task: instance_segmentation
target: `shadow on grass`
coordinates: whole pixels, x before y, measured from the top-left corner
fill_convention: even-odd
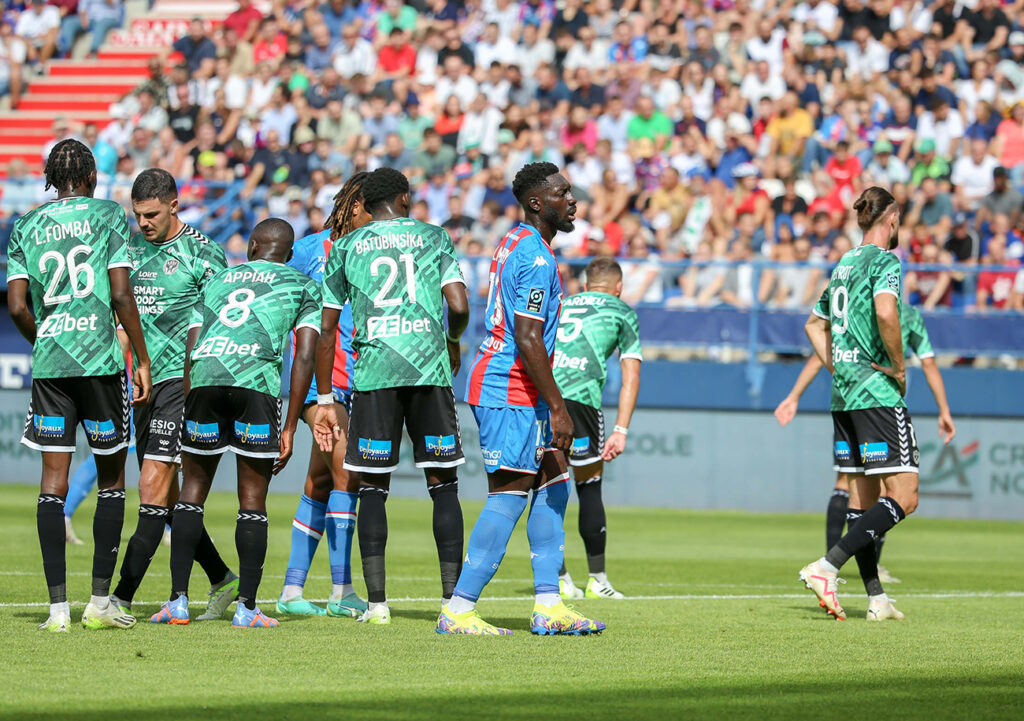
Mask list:
[[[1020,676],[1006,675],[964,679],[950,677],[883,679],[857,688],[856,693],[827,693],[819,680],[786,681],[775,679],[741,684],[682,678],[663,688],[602,688],[599,693],[580,678],[577,683],[567,683],[556,693],[533,691],[525,678],[516,690],[461,694],[448,690],[417,691],[399,688],[376,688],[369,679],[365,689],[346,698],[332,699],[329,689],[318,690],[315,681],[305,695],[278,701],[255,701],[243,697],[206,699],[190,704],[155,707],[140,699],[137,704],[118,703],[116,718],[177,721],[193,718],[215,721],[246,719],[298,720],[339,718],[367,720],[430,721],[445,718],[524,719],[551,718],[556,708],[558,719],[653,719],[809,719],[862,718],[868,708],[874,721],[917,719],[975,718],[981,708],[986,720],[1019,719],[1024,697]],[[78,721],[110,721],[113,709],[70,709],[54,698],[52,711],[0,709],[0,719],[39,721],[46,719],[74,719]]]

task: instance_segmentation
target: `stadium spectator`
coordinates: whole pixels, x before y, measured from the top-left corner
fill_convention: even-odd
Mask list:
[[[57,50],[61,22],[60,13],[57,7],[45,4],[43,0],[32,0],[19,15],[13,32],[26,46],[27,60],[41,75],[49,61]]]
[[[224,21],[224,28],[236,34],[238,40],[247,43],[254,42],[258,28],[263,16],[261,12],[253,6],[252,0],[238,0],[238,8],[226,17]],[[332,5],[345,3],[333,0]]]
[[[993,309],[1004,309],[1009,302],[1017,272],[1012,270],[998,270],[984,270],[978,274],[975,311],[986,312]],[[1006,254],[1006,242],[1005,235],[996,235],[989,239],[986,252],[982,259],[982,266],[1019,266],[1020,260],[1008,258]]]
[[[77,2],[63,4],[62,10],[68,7],[75,6],[62,16],[60,27],[60,47],[69,55],[78,36],[84,33],[90,33],[90,42],[89,55],[96,56],[108,33],[113,29],[122,26],[124,19],[124,9],[122,0],[77,0]]]

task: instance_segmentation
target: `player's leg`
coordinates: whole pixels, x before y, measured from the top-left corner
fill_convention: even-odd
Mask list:
[[[125,500],[124,472],[130,433],[130,413],[126,373],[122,372],[107,376],[77,379],[73,386],[76,406],[80,420],[96,461],[98,494],[93,523],[94,544],[91,599],[82,616],[83,627],[95,629],[108,627],[129,628],[135,624],[135,619],[110,602],[110,587],[115,570],[124,522]]]
[[[566,400],[566,406],[575,428],[573,440],[568,455],[568,461],[573,470],[579,503],[579,531],[583,539],[588,559],[588,570],[592,579],[595,573],[604,576],[605,518],[601,490],[601,476],[603,465],[600,454],[604,444],[604,417],[601,411],[576,401]],[[576,587],[564,563],[560,573],[559,586],[562,597],[568,600],[584,598],[584,591]],[[607,597],[602,593],[598,593],[595,588],[595,597]],[[594,582],[588,578],[588,587]],[[618,593],[611,589],[612,594]]]
[[[301,615],[326,615],[326,609],[303,599],[305,581],[318,545],[325,532],[328,501],[333,484],[329,467],[314,441],[311,448],[304,488],[292,524],[290,552],[283,589],[276,605],[277,613]],[[309,404],[303,410],[303,420],[311,427],[316,408],[315,404]]]
[[[558,570],[562,564],[564,552],[564,517],[569,495],[569,476],[563,452],[549,448],[551,438],[545,413],[545,435],[543,444],[546,449],[540,470],[536,477],[533,498],[527,522],[527,531],[534,577],[535,601],[531,622],[531,633],[542,635],[568,634],[583,635],[602,632],[606,627],[603,623],[586,618],[563,603],[558,592]]]
[[[862,474],[853,474],[849,476],[850,500],[847,516],[847,526],[850,531],[862,517],[865,509],[875,504],[879,498],[880,482],[877,477],[869,477]],[[854,555],[869,601],[869,607],[888,601],[879,577],[876,552],[873,543],[869,543],[857,550]]]
[[[850,486],[847,473],[837,472],[836,482],[827,507],[826,520],[826,551],[838,542],[843,534],[847,511],[850,506]]]
[[[72,476],[68,487],[68,491],[64,506],[66,542],[76,545],[84,545],[74,532],[71,520],[75,512],[95,486],[97,476],[95,459],[90,453],[85,460],[79,465]]]
[[[386,580],[385,555],[388,532],[386,506],[390,483],[390,475],[398,466],[404,408],[397,387],[354,393],[349,424],[344,469],[359,473],[359,509],[357,529],[364,580],[367,590],[368,609],[358,618],[363,623],[390,624],[390,611],[386,598]]]
[[[182,486],[172,512],[172,531],[170,561],[171,573],[171,591],[169,599],[151,619],[152,623],[189,624],[188,597],[189,583],[198,545],[204,533],[204,506],[222,455],[227,451],[233,428],[231,421],[232,409],[228,393],[230,389],[215,387],[202,387],[191,390],[185,402],[184,422],[185,430],[182,442]]]
[[[406,428],[412,441],[416,466],[424,470],[433,507],[432,525],[439,562],[442,590],[442,606],[451,599],[463,559],[464,535],[464,522],[458,494],[458,467],[465,462],[461,441],[461,434],[454,396],[450,387],[424,386],[404,390]]]
[[[344,459],[347,451],[349,395],[335,390],[336,396],[343,398],[346,402],[334,404],[343,437],[335,446],[330,457],[323,456],[323,460],[330,463],[328,478],[332,485],[329,490],[326,512],[326,527],[332,588],[327,607],[327,615],[345,617],[358,617],[368,609],[368,603],[357,595],[352,584],[351,569],[351,553],[355,534],[360,483],[359,474],[344,468]]]
[[[267,550],[268,520],[266,509],[266,497],[272,473],[274,459],[270,457],[251,457],[238,453],[237,460],[239,510],[237,516],[235,537],[240,573],[238,602],[232,621],[233,627],[246,628],[278,627],[278,621],[263,614],[255,604]]]
[[[603,460],[588,466],[573,467],[579,506],[578,528],[583,540],[587,556],[589,577],[585,594],[589,598],[621,599],[625,597],[614,588],[608,579],[605,568],[606,528],[607,522],[602,496]]]

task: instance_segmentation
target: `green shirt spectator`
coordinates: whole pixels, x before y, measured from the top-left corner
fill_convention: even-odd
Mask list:
[[[377,29],[378,37],[385,38],[389,36],[392,30],[396,27],[406,32],[415,32],[418,20],[418,13],[412,6],[402,3],[398,0],[388,0],[378,18]]]
[[[932,178],[938,180],[950,179],[951,167],[948,161],[937,154],[934,139],[926,138],[919,141],[915,146],[915,150],[919,158],[913,169],[911,181],[914,186],[919,186],[924,178]]]
[[[667,147],[674,131],[673,122],[663,113],[655,109],[651,98],[641,97],[637,102],[637,113],[630,121],[627,128],[627,138],[631,141],[647,138],[654,142],[662,149]]]

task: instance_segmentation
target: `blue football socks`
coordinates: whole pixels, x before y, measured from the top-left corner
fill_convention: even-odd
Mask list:
[[[329,550],[330,567],[332,580],[332,598],[343,596],[352,592],[351,583],[351,553],[356,523],[356,511],[359,494],[335,490],[330,493],[326,510],[327,526],[326,530]]]
[[[559,601],[559,571],[563,563],[565,535],[564,530],[564,518],[569,495],[568,475],[562,475],[535,491],[526,527],[531,553],[535,592],[538,604],[553,605]]]
[[[327,504],[315,501],[304,494],[300,498],[299,504],[292,524],[291,549],[285,579],[285,586],[303,587],[317,547],[324,533]]]
[[[479,597],[483,589],[492,578],[503,558],[510,538],[517,522],[527,505],[527,494],[523,492],[507,492],[490,494],[469,538],[466,557],[454,594],[453,603],[460,599],[464,602],[455,604],[457,614],[466,606],[471,609]],[[555,587],[557,592],[557,577],[558,565],[555,569]]]

